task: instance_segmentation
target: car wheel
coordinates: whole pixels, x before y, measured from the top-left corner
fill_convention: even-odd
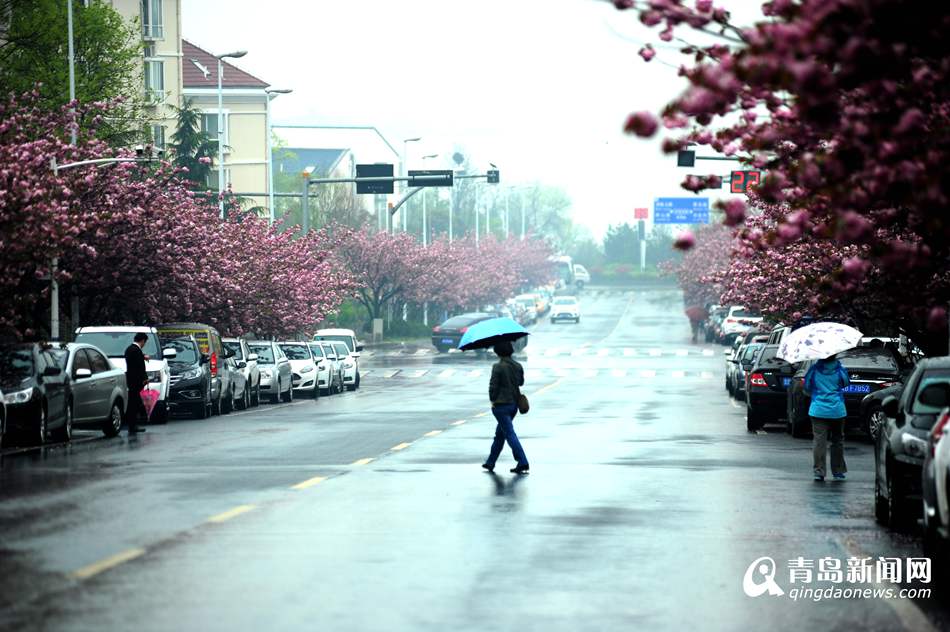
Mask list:
[[[195,406],[194,416],[198,419],[204,419],[208,418],[211,414],[211,410],[212,406],[211,402],[202,402]]]
[[[48,434],[48,429],[47,412],[45,402],[40,404],[40,413],[35,435],[33,439],[36,445],[44,445],[46,442]]]
[[[212,415],[222,415],[222,398],[219,394],[219,397],[213,402],[212,409]]]
[[[755,431],[760,428],[762,424],[762,420],[760,416],[751,408],[747,407],[747,431]]]
[[[68,442],[71,440],[72,432],[73,414],[72,416],[72,403],[70,402],[66,404],[65,413],[65,417],[63,425],[56,429],[53,433],[53,435],[56,441],[64,442]]]
[[[254,388],[252,399],[252,407],[256,407],[260,405],[260,385],[259,380],[257,384]]]
[[[228,414],[233,411],[234,407],[234,397],[233,386],[229,393],[222,401],[222,414]]]
[[[580,317],[577,317],[575,320],[575,324],[579,324],[580,322]]]
[[[250,406],[250,393],[249,388],[245,385],[244,391],[237,405],[239,410],[247,410]]]
[[[282,396],[280,392],[278,390],[278,392],[274,394],[269,396],[269,400],[271,404],[276,404],[280,402],[282,398]]]
[[[120,431],[122,422],[122,412],[119,401],[115,401],[111,406],[109,416],[103,421],[102,430],[103,434],[107,437],[114,437],[118,435]]]
[[[359,372],[357,372],[354,383],[355,385],[355,389],[360,389],[361,377]]]
[[[875,406],[868,416],[866,431],[872,439],[876,440],[877,437],[886,422],[886,416],[881,407],[879,406]]]

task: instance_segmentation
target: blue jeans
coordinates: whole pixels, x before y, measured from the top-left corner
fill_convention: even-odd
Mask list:
[[[518,466],[529,466],[528,461],[513,426],[513,419],[518,413],[516,404],[503,404],[492,407],[492,412],[497,421],[496,430],[489,457],[486,462],[487,465],[494,466],[507,440]]]

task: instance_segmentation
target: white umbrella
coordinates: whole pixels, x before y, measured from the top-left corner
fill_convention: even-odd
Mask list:
[[[777,353],[777,357],[793,364],[799,362],[816,359],[821,359],[856,347],[863,335],[859,330],[843,324],[832,322],[819,322],[805,326],[790,333],[782,340]]]

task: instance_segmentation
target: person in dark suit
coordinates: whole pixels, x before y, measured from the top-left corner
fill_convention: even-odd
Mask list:
[[[145,362],[146,358],[142,350],[148,339],[147,334],[140,332],[135,334],[132,344],[126,349],[124,354],[126,365],[126,379],[128,390],[128,398],[127,417],[128,431],[130,435],[146,431],[138,426],[140,421],[148,417],[139,392],[148,385],[148,379]]]

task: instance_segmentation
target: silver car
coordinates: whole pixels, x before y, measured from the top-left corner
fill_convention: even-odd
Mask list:
[[[316,342],[310,342],[309,345],[317,366],[318,376],[318,385],[321,395],[328,395],[336,391],[336,385],[340,383],[340,390],[342,390],[342,376],[339,372],[336,363],[332,361],[328,358],[328,347],[325,348],[324,343]]]
[[[69,343],[54,348],[52,352],[58,360],[69,381],[69,389],[72,406],[72,427],[64,429],[65,439],[70,439],[72,428],[95,428],[101,430],[108,437],[116,436],[120,430],[127,403],[127,388],[124,370],[116,367],[99,349],[92,345],[81,343]]]
[[[250,351],[258,356],[257,361],[260,372],[260,393],[274,403],[282,400],[290,403],[293,399],[292,370],[289,361],[277,343],[268,341],[253,341],[248,343]]]
[[[342,360],[338,355],[333,343],[327,342],[319,342],[318,344],[323,348],[324,356],[328,364],[329,379],[327,389],[327,394],[341,393],[344,389],[343,377]]]
[[[238,409],[244,409],[251,406],[257,406],[260,402],[260,383],[261,377],[256,354],[251,351],[247,340],[236,338],[222,338],[223,346],[234,353],[233,359],[237,369],[243,376],[247,387],[238,403]]]

